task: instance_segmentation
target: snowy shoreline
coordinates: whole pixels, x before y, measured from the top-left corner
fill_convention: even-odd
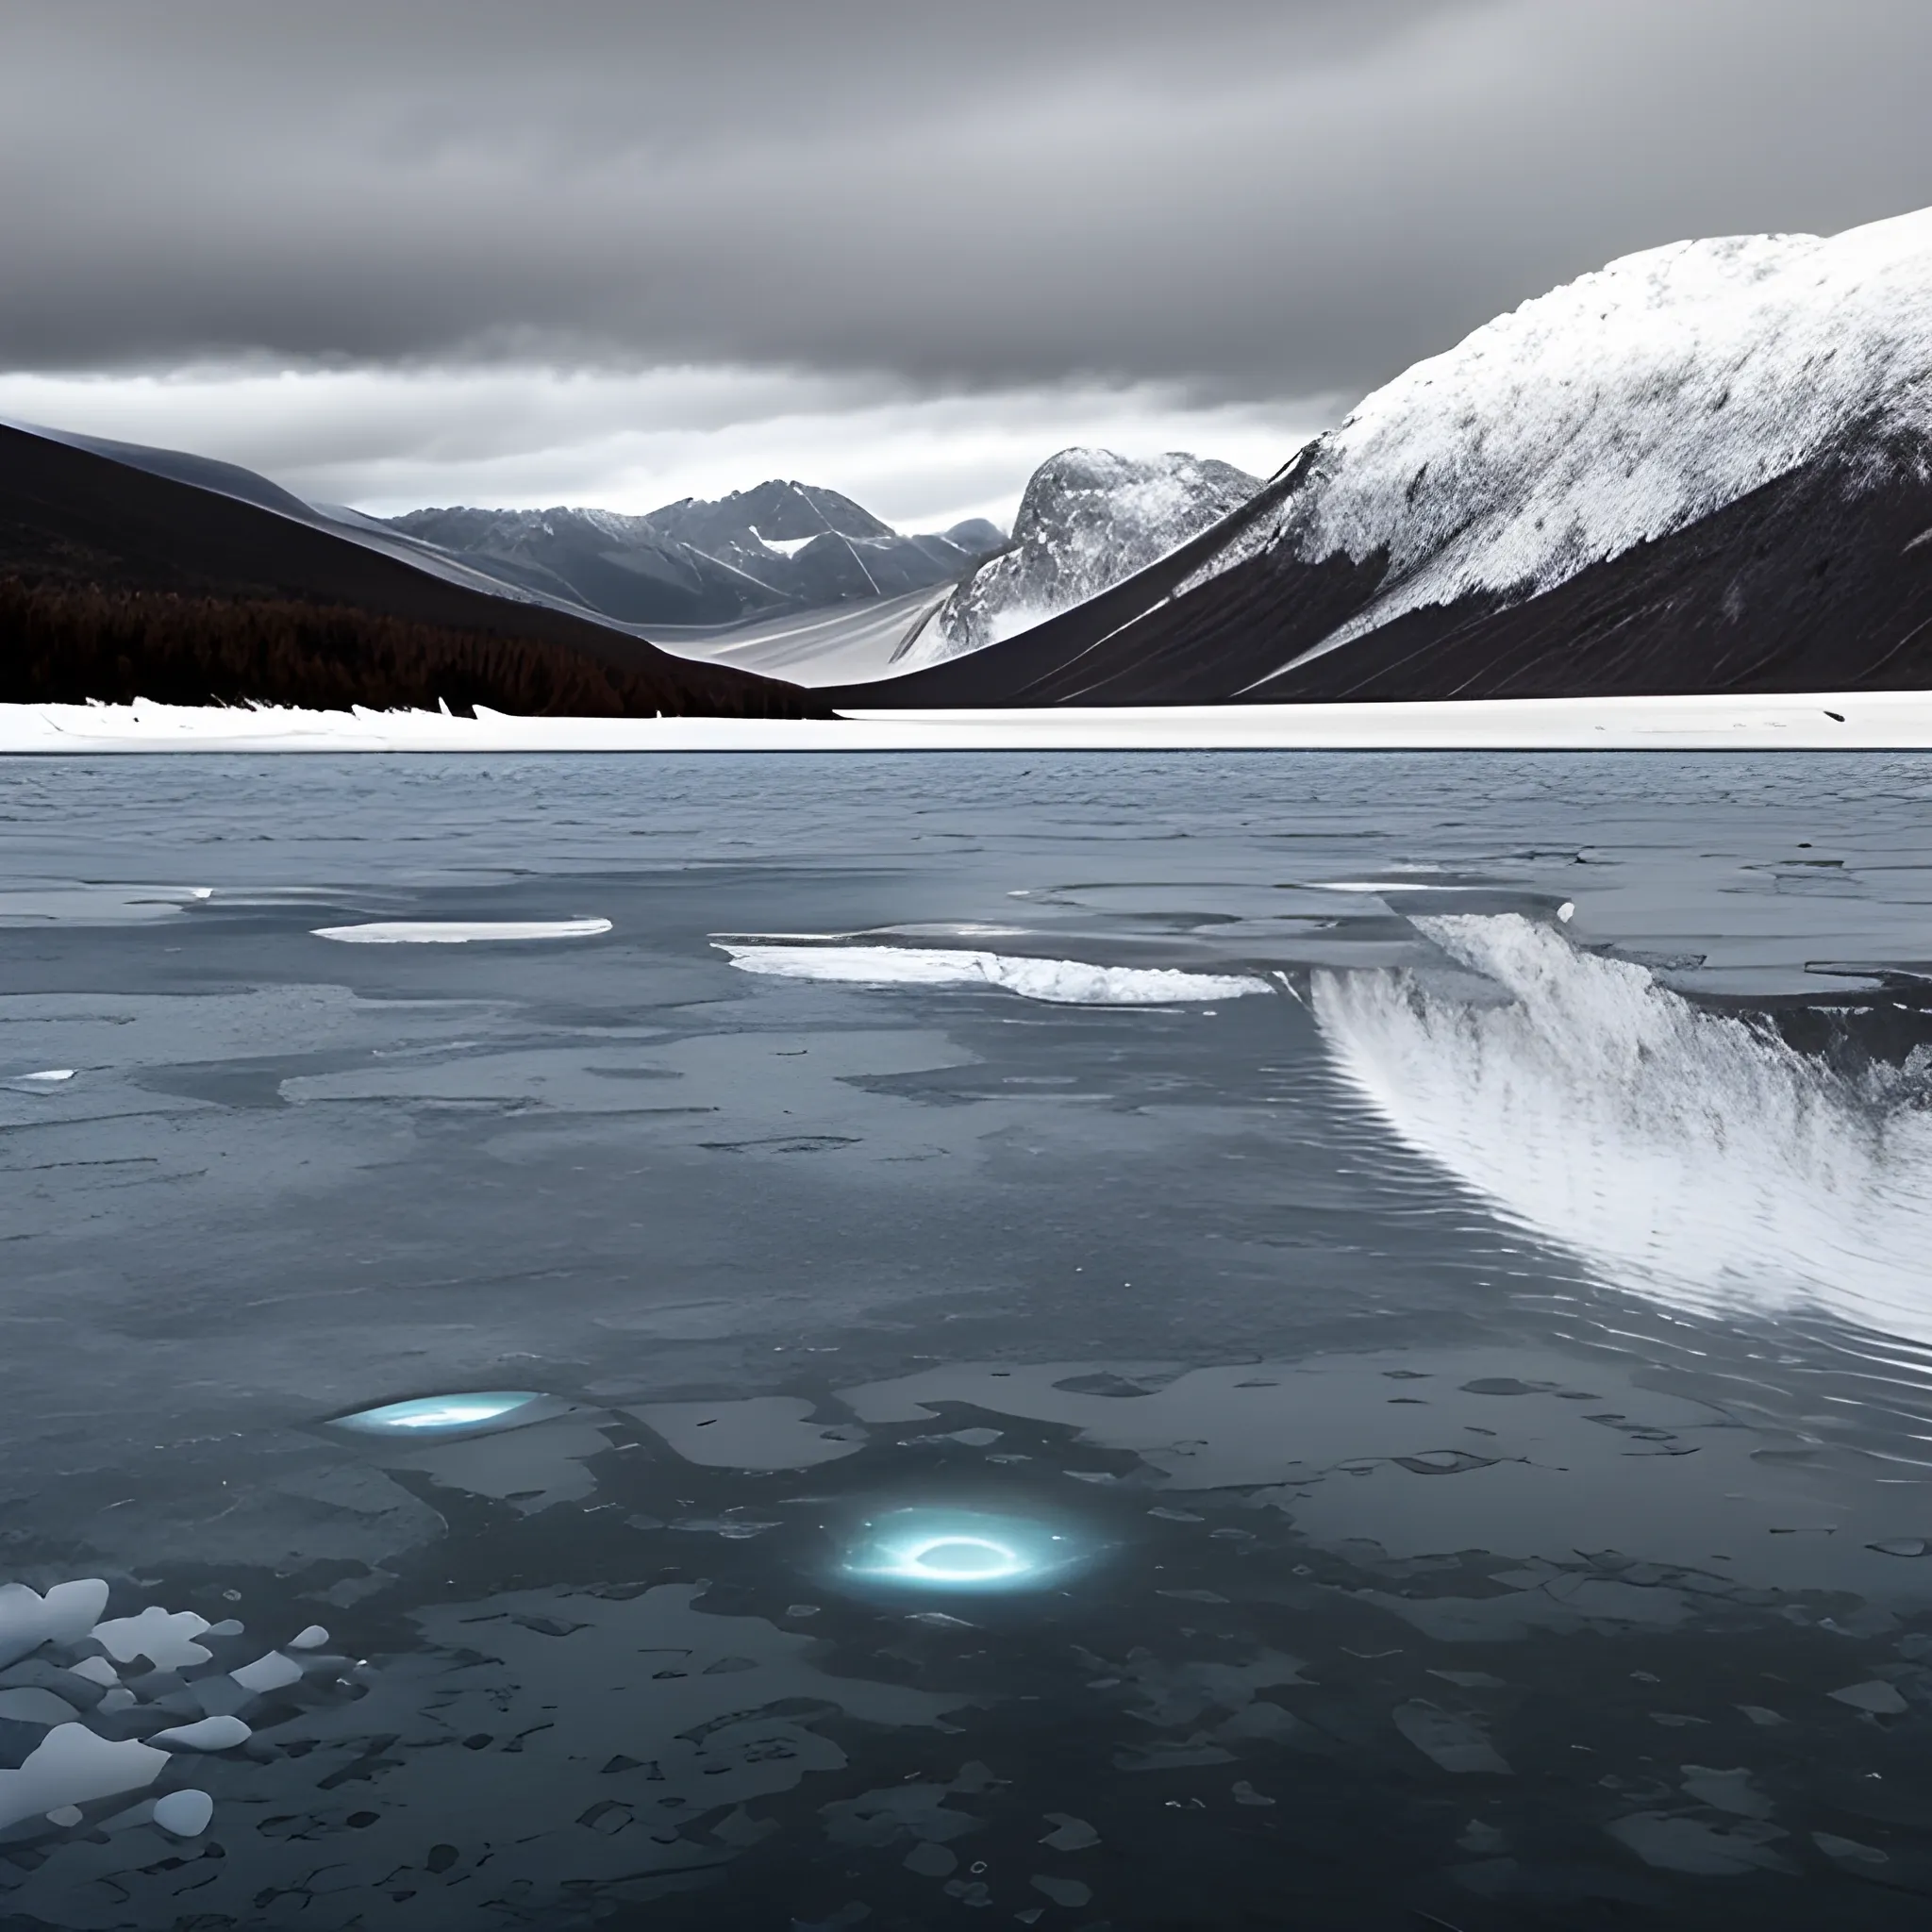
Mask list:
[[[653,719],[514,717],[479,708],[475,719],[435,713],[179,707],[138,701],[130,706],[0,705],[0,756],[168,753],[525,753],[1024,751],[1245,749],[1408,750],[1932,750],[1932,691],[1737,697],[1724,695],[1314,705],[849,712],[832,721],[672,717]]]

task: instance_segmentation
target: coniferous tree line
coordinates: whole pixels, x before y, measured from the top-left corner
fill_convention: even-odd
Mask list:
[[[701,670],[691,681],[610,663],[559,644],[414,622],[358,608],[266,598],[220,598],[0,577],[0,702],[153,701],[192,706],[258,702],[311,708],[448,708],[465,716],[477,705],[513,715],[618,716],[714,714],[721,708]],[[732,709],[757,716],[767,707],[749,690]]]

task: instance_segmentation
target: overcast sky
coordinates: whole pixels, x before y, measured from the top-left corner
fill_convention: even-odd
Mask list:
[[[1925,0],[3,0],[0,18],[0,412],[240,459],[310,495],[388,510],[429,502],[598,503],[633,510],[785,475],[833,485],[908,526],[1008,510],[1037,460],[1073,441],[1145,453],[1183,446],[1268,471],[1363,391],[1497,312],[1621,253],[1697,234],[1840,227],[1932,203],[1932,6]]]

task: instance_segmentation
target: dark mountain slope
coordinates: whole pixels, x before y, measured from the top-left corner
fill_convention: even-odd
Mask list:
[[[1374,603],[1385,575],[1385,555],[1305,562],[1281,548],[1245,557],[1181,597],[1166,597],[1159,573],[1145,573],[1108,596],[1005,642],[904,677],[823,692],[841,706],[868,708],[1324,702],[1913,689],[1932,687],[1932,475],[1917,448],[1894,443],[1889,462],[1827,457],[1777,479],[1683,530],[1633,547],[1523,603],[1488,591],[1411,610],[1296,663]],[[1211,536],[1231,545],[1238,534],[1224,525]]]
[[[835,694],[851,706],[1135,705],[1665,695],[1876,689],[1932,683],[1932,209],[1837,235],[1734,237],[1673,244],[1626,258],[1502,316],[1380,389],[1301,454],[1264,519],[1229,519],[1198,541],[1199,570],[1177,581],[1170,561],[1035,629],[935,669]]]
[[[217,600],[232,608],[300,605],[327,609],[338,625],[364,617],[513,645],[525,644],[622,672],[625,706],[689,715],[823,715],[817,702],[794,687],[746,673],[674,657],[635,637],[555,609],[466,589],[296,517],[48,438],[0,425],[0,574],[42,592],[94,590]],[[10,698],[8,666],[19,667],[19,639],[0,633],[0,698]]]

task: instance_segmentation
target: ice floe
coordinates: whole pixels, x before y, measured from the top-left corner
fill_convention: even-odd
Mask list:
[[[192,1611],[171,1612],[161,1607],[150,1605],[137,1616],[108,1621],[96,1624],[92,1633],[117,1663],[127,1664],[144,1657],[158,1670],[168,1671],[211,1660],[211,1653],[193,1640],[209,1630],[209,1622]]]
[[[340,942],[369,944],[453,944],[488,941],[536,941],[600,936],[612,930],[610,920],[599,916],[557,921],[440,922],[429,921],[371,923],[314,929],[312,936]]]
[[[1210,974],[1169,969],[1102,966],[1075,960],[1024,958],[974,950],[874,946],[740,944],[714,941],[739,970],[772,976],[868,986],[986,986],[1052,1004],[1111,1006],[1164,1006],[1219,1000],[1274,991],[1267,980],[1249,974]]]
[[[56,1725],[17,1769],[0,1769],[0,1830],[55,1808],[145,1789],[170,1761],[166,1752],[137,1741],[106,1740],[77,1722]]]
[[[54,1585],[44,1596],[26,1586],[15,1583],[0,1585],[0,1668],[11,1663],[48,1642],[70,1643],[78,1641],[92,1630],[108,1602],[109,1589],[103,1579],[87,1578]]]

